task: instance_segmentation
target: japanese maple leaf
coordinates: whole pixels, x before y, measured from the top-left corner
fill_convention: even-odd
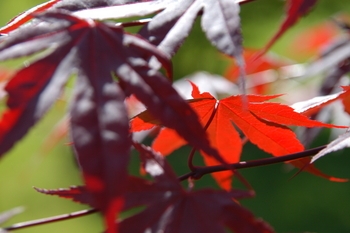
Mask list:
[[[242,148],[241,138],[235,127],[239,128],[246,137],[253,143],[263,150],[275,156],[280,156],[292,153],[303,151],[304,149],[294,133],[284,125],[294,125],[310,127],[339,127],[315,121],[309,119],[303,115],[294,111],[291,107],[275,103],[262,103],[265,101],[278,97],[279,95],[270,96],[248,95],[248,106],[244,106],[242,102],[242,96],[238,95],[229,97],[221,100],[217,100],[209,93],[200,93],[197,87],[191,82],[193,88],[192,95],[194,99],[189,101],[191,106],[197,113],[203,125],[209,124],[207,131],[211,145],[218,150],[223,159],[229,163],[236,163],[240,161],[240,156]],[[153,149],[160,152],[164,155],[168,155],[173,151],[187,143],[177,133],[172,130],[167,128],[163,128],[152,144]],[[144,113],[131,121],[133,131],[136,131],[151,128],[156,123]],[[231,180],[232,172],[226,171],[224,172],[214,173],[213,176],[221,187],[228,190],[231,188]],[[307,166],[305,170],[316,175],[324,177],[332,180],[343,181],[323,174],[313,166]],[[208,156],[205,152],[201,151],[206,165],[211,166],[219,164],[213,157]],[[311,161],[307,158],[290,162],[296,166],[302,168]]]
[[[244,1],[220,0],[155,0],[138,2],[125,0],[121,1],[115,0],[101,0],[97,1],[85,0],[81,4],[76,0],[63,0],[58,2],[51,7],[46,7],[40,11],[55,8],[61,8],[75,11],[83,6],[87,8],[95,8],[75,12],[74,15],[81,18],[102,20],[109,19],[117,19],[138,16],[144,16],[161,11],[146,25],[140,30],[139,34],[158,47],[162,51],[170,56],[173,56],[189,34],[196,19],[200,13],[202,14],[201,21],[202,27],[209,41],[221,51],[232,57],[235,57],[241,72],[241,82],[244,83],[244,79],[243,70],[244,60],[242,56],[242,41],[239,12],[239,3]],[[160,69],[160,64],[152,60],[149,65],[156,69]],[[130,4],[123,4],[129,2],[135,2]],[[105,6],[109,6],[96,8],[96,6]]]
[[[76,74],[76,84],[74,88],[74,96],[70,108],[70,133],[87,188],[93,195],[96,203],[95,207],[103,211],[108,228],[113,232],[115,215],[122,206],[122,197],[126,180],[130,148],[129,123],[127,112],[124,103],[126,93],[133,93],[163,124],[175,129],[196,147],[214,155],[218,153],[208,145],[204,130],[200,124],[196,115],[185,100],[181,98],[173,88],[170,81],[158,72],[149,67],[143,57],[145,54],[156,57],[170,73],[170,63],[166,55],[160,52],[157,48],[141,38],[124,32],[122,28],[90,20],[84,20],[60,11],[47,13],[40,18],[51,21],[42,23],[40,27],[29,26],[11,33],[0,46],[0,60],[15,58],[28,55],[47,49],[38,60],[18,71],[8,83],[5,89],[9,96],[7,101],[8,109],[4,112],[0,122],[0,156],[9,150],[39,120],[58,98],[70,76]],[[111,73],[115,74],[119,79],[119,83],[115,81]]]
[[[242,52],[242,39],[240,29],[239,3],[245,1],[219,0],[155,0],[129,4],[77,11],[75,15],[84,18],[89,18],[101,20],[124,18],[138,16],[144,16],[161,11],[146,25],[140,30],[139,34],[157,46],[162,51],[170,55],[174,55],[185,39],[189,35],[195,20],[201,11],[202,15],[201,21],[203,30],[211,43],[221,51],[233,57],[240,57]]]
[[[200,13],[201,15],[201,26],[209,41],[220,51],[236,59],[237,64],[240,68],[240,81],[244,87],[244,74],[243,70],[244,60],[242,56],[242,39],[239,12],[240,10],[239,3],[246,1],[223,0],[156,0],[152,1],[147,1],[131,4],[78,11],[75,15],[85,18],[91,18],[101,20],[123,18],[137,16],[145,16],[163,10],[151,19],[151,21],[141,28],[139,34],[158,47],[162,51],[170,56],[174,55],[190,33],[194,23]],[[152,67],[159,68],[159,64],[155,62],[151,62]]]
[[[148,25],[141,30],[140,34],[151,41],[154,45],[159,45],[161,50],[169,54],[173,55],[188,35],[197,16],[203,9],[202,26],[209,40],[221,51],[231,56],[240,56],[242,39],[240,32],[239,3],[247,2],[242,0],[238,1],[224,0],[159,0],[148,1],[132,0],[52,0],[32,8],[16,17],[12,20],[4,27],[0,29],[0,33],[7,33],[17,28],[33,18],[33,13],[40,13],[48,10],[57,9],[63,9],[71,11],[83,10],[76,13],[78,17],[102,20],[114,18],[114,19],[138,16],[145,16],[156,12],[162,10]]]
[[[130,232],[145,232],[194,233],[211,232],[224,233],[226,228],[238,233],[269,233],[273,231],[269,225],[261,220],[256,219],[251,213],[236,202],[231,200],[241,196],[241,193],[233,191],[229,192],[210,189],[204,189],[196,191],[186,191],[182,187],[170,166],[167,162],[161,155],[154,152],[151,148],[136,144],[135,146],[140,152],[145,170],[154,178],[153,182],[143,179],[135,177],[129,177],[125,200],[124,211],[135,207],[146,206],[145,210],[119,222],[119,232],[123,233]],[[51,190],[36,189],[40,192],[51,195],[57,195],[61,197],[73,199],[74,201],[91,205],[91,199],[86,191],[84,187],[73,187],[69,189]]]

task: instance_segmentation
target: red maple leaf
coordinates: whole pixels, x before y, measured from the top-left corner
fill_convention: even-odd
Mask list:
[[[197,113],[201,121],[202,125],[206,125],[210,121],[207,131],[211,146],[217,149],[224,160],[228,163],[235,163],[240,161],[240,156],[242,148],[242,140],[235,126],[253,143],[263,150],[275,156],[280,156],[305,150],[303,146],[296,137],[293,131],[285,125],[293,125],[309,127],[334,127],[347,128],[323,123],[316,121],[310,120],[305,116],[294,111],[291,107],[277,103],[263,103],[263,102],[277,97],[281,95],[268,96],[250,95],[247,96],[248,102],[246,107],[242,101],[242,96],[238,95],[229,97],[221,100],[217,100],[209,93],[200,93],[197,87],[191,82],[193,88],[192,95],[194,99],[189,101],[191,106]],[[168,128],[163,128],[152,144],[153,149],[165,155],[188,143],[175,132]],[[132,120],[132,130],[136,131],[151,128],[156,123],[145,112]],[[231,187],[231,180],[232,172],[227,171],[212,174],[220,186],[228,191]],[[323,174],[313,166],[308,165],[305,170],[316,175],[324,177],[332,180],[343,181]],[[211,166],[220,164],[214,158],[201,151],[206,165]],[[307,158],[304,158],[290,162],[297,167],[303,168],[311,161]]]
[[[103,213],[108,226],[113,232],[115,216],[122,203],[122,195],[127,175],[127,167],[131,145],[129,130],[129,120],[124,102],[127,93],[133,93],[163,124],[175,129],[197,147],[207,147],[209,153],[218,154],[215,150],[209,147],[204,131],[195,114],[185,100],[181,98],[172,86],[170,81],[159,72],[150,68],[143,56],[153,56],[166,67],[167,71],[171,74],[171,64],[167,57],[155,47],[140,37],[125,33],[121,27],[94,21],[81,19],[73,16],[65,11],[50,11],[38,17],[43,20],[40,25],[31,25],[18,29],[9,35],[0,45],[0,60],[15,58],[30,55],[49,48],[49,51],[26,67],[18,71],[4,88],[8,92],[7,107],[0,120],[0,157],[25,135],[28,131],[48,110],[62,92],[64,86],[72,74],[76,74],[77,81],[74,90],[74,97],[70,106],[70,133],[85,183],[89,191],[94,194],[96,205]],[[119,82],[113,79],[112,73],[119,78]],[[114,185],[117,179],[119,185]]]
[[[128,210],[133,208],[142,206],[146,207],[143,211],[120,221],[118,225],[120,233],[135,232],[148,232],[191,233],[214,232],[221,233],[226,232],[225,228],[229,229],[237,233],[270,233],[274,232],[268,224],[260,219],[256,219],[253,214],[239,204],[235,199],[250,196],[249,192],[244,193],[242,190],[233,190],[229,192],[223,190],[203,189],[196,191],[187,191],[183,189],[178,179],[168,163],[161,155],[154,152],[151,148],[138,144],[133,144],[140,153],[144,168],[155,180],[151,181],[136,177],[130,176],[126,187],[124,210]],[[87,204],[94,206],[93,200],[90,196],[85,187],[80,186],[67,189],[51,190],[35,189],[42,193],[72,199],[76,202]]]

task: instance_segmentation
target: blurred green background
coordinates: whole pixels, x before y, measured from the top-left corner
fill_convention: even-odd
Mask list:
[[[257,217],[261,217],[272,225],[277,232],[291,233],[304,232],[333,233],[343,233],[350,232],[350,184],[332,182],[306,173],[302,173],[290,180],[289,179],[297,170],[289,171],[285,164],[278,164],[262,167],[243,170],[241,172],[255,189],[257,194],[256,198],[242,201],[242,204],[252,211]],[[72,212],[90,207],[74,203],[70,201],[37,193],[32,187],[52,189],[68,187],[81,184],[80,176],[72,153],[69,146],[63,144],[69,140],[62,140],[57,147],[47,154],[40,153],[39,150],[48,134],[59,120],[63,117],[67,107],[65,102],[60,100],[41,122],[0,161],[0,212],[22,205],[26,211],[7,222],[5,226],[24,221]],[[192,33],[174,59],[175,78],[179,78],[201,70],[219,74],[223,73],[229,61],[216,51],[205,38],[197,21]],[[242,24],[245,46],[259,48],[263,46],[276,31],[282,19],[284,7],[284,1],[278,0],[256,0],[258,1],[243,5],[241,9]],[[298,61],[305,61],[307,57],[293,53],[290,48],[291,41],[302,31],[312,25],[325,21],[337,13],[341,12],[350,14],[350,2],[342,0],[319,0],[317,7],[306,17],[301,20],[296,26],[285,34],[272,49],[276,53]],[[50,232],[76,232],[93,233],[102,231],[101,217],[97,214],[85,217],[18,230],[19,233]],[[343,178],[350,178],[350,161],[347,155],[350,150],[344,150],[321,159],[316,164],[322,171],[333,176]],[[9,1],[0,0],[0,24],[3,25],[16,15],[44,1],[35,0]],[[177,174],[183,174],[189,171],[186,166],[186,157],[189,152],[189,148],[184,148],[169,157],[169,161],[174,164]],[[247,144],[244,148],[242,159],[247,160],[269,157],[254,146]],[[196,187],[208,187],[215,186],[211,177],[207,176],[196,183]],[[314,144],[316,146],[327,143],[329,133],[326,129]]]

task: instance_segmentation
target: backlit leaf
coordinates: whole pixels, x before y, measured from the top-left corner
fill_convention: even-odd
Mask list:
[[[291,107],[275,103],[262,103],[280,95],[270,96],[248,95],[247,97],[249,104],[246,110],[243,104],[241,96],[232,96],[221,100],[217,100],[208,93],[200,93],[197,87],[191,82],[193,89],[192,95],[197,101],[190,101],[191,106],[197,113],[204,127],[211,118],[207,131],[211,145],[218,150],[221,156],[229,163],[235,163],[240,161],[240,157],[242,145],[241,139],[234,126],[238,127],[249,140],[263,150],[276,156],[280,156],[303,151],[304,148],[295,135],[286,125],[294,125],[308,127],[332,127],[347,128],[340,126],[336,126],[315,121],[309,119],[305,116],[294,111]],[[160,152],[165,155],[169,154],[174,150],[187,143],[171,129],[163,128],[152,144],[153,149]],[[230,177],[233,173],[226,171],[212,174],[222,188],[229,190],[231,181]],[[304,169],[316,175],[332,179],[334,178],[325,175],[311,165]],[[217,161],[202,152],[205,163],[209,166],[218,165]],[[291,163],[300,168],[309,163],[308,159],[302,159]],[[146,119],[138,118],[147,121],[144,123],[151,124]],[[132,122],[137,119],[136,117]]]

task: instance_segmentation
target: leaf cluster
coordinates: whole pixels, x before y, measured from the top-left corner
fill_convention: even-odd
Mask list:
[[[323,173],[311,163],[328,153],[349,147],[349,131],[323,147],[307,150],[289,126],[343,128],[347,127],[317,121],[325,108],[340,99],[347,112],[349,107],[349,86],[344,86],[338,93],[334,87],[349,70],[349,37],[344,38],[324,52],[320,58],[307,68],[304,77],[327,71],[326,83],[322,85],[320,96],[290,106],[266,101],[283,96],[279,94],[268,95],[260,88],[261,93],[247,94],[246,76],[264,70],[262,63],[269,68],[282,66],[283,62],[272,64],[266,61],[266,53],[280,37],[302,17],[317,5],[317,0],[286,0],[286,14],[280,28],[265,47],[247,58],[243,48],[240,17],[240,6],[254,1],[250,0],[154,0],[147,1],[123,0],[52,0],[26,11],[1,28],[0,61],[35,55],[35,59],[29,64],[15,72],[9,79],[4,89],[7,95],[6,108],[0,120],[0,157],[6,154],[47,112],[61,95],[70,79],[75,77],[72,97],[68,101],[66,127],[84,184],[66,189],[49,190],[36,188],[41,193],[58,196],[91,206],[94,210],[85,213],[99,211],[102,215],[106,232],[225,232],[229,230],[239,233],[253,232],[260,233],[274,232],[273,228],[239,204],[238,199],[254,196],[253,187],[237,172],[238,168],[259,166],[280,162],[287,162],[302,170],[333,181],[343,182],[348,180],[333,177]],[[190,33],[196,19],[200,19],[201,26],[207,39],[219,51],[235,61],[234,76],[228,79],[239,86],[240,93],[221,99],[214,97],[214,93],[202,92],[198,86],[192,82],[192,99],[184,99],[173,86],[171,60]],[[187,144],[193,148],[188,158],[189,173],[177,177],[164,156]],[[276,158],[244,162],[241,158],[243,147],[248,140]],[[141,172],[149,175],[150,179],[131,175],[128,169],[132,149],[139,152]],[[212,174],[221,189],[194,189],[195,180],[208,173]],[[159,131],[150,147],[136,141],[135,136],[140,131],[151,130],[154,127]],[[200,151],[206,166],[201,167],[193,165],[193,158],[196,151]],[[146,110],[130,118],[129,109],[142,104]],[[239,190],[232,186],[233,174],[243,183],[247,190]],[[129,217],[120,218],[120,213],[142,206],[141,211]],[[142,26],[136,34],[129,33],[125,29],[132,26]],[[189,183],[188,189],[184,189],[180,182],[187,179]],[[339,22],[340,27],[347,33],[348,25]],[[15,226],[3,230],[16,230]],[[126,21],[137,16],[138,20]],[[52,221],[44,219],[40,224]],[[308,138],[314,137],[305,133]]]

